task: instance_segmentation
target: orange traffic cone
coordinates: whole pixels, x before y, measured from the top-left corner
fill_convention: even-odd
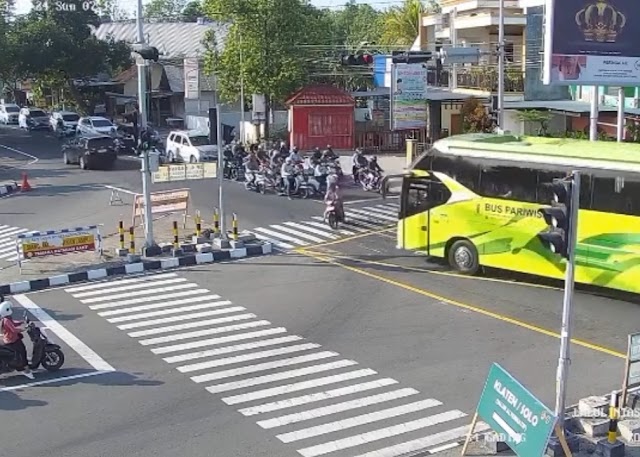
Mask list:
[[[28,181],[27,175],[26,171],[25,173],[22,173],[22,177],[21,192],[24,192],[29,191],[32,189]]]

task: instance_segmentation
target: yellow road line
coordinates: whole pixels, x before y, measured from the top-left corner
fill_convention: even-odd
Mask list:
[[[392,227],[386,226],[388,227],[378,230],[373,230],[350,236],[333,241],[322,243],[316,244],[312,246],[308,246],[309,249],[339,244],[350,241],[367,237],[372,235],[379,234],[395,229],[395,225]],[[301,247],[293,250],[297,252],[306,249]]]
[[[559,339],[561,334],[554,331],[479,307],[454,300],[410,285],[397,280],[392,279],[351,266],[345,265],[329,257],[303,250],[297,251],[302,254],[320,261],[334,265],[344,269],[397,287],[429,298],[437,301],[480,314],[493,319],[527,329],[536,333]],[[617,351],[603,346],[580,339],[572,338],[571,342],[576,345],[615,357],[626,359],[626,354]]]
[[[356,258],[340,254],[338,250],[331,252],[325,252],[332,257],[343,260],[347,260],[359,263],[395,268],[399,270],[418,272],[451,277],[466,280],[478,281],[493,282],[526,287],[530,287],[553,290],[562,290],[556,287],[545,285],[531,283],[524,281],[511,280],[496,278],[473,276],[467,276],[455,273],[444,271],[439,271],[426,268],[406,266],[397,264],[370,260]],[[300,248],[308,252],[313,251],[316,246],[310,246],[305,249]],[[322,252],[317,252],[316,254],[322,255]],[[332,253],[337,251],[337,255]]]

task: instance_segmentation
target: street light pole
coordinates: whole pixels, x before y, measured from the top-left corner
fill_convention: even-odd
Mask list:
[[[239,55],[240,61],[240,96],[241,112],[240,135],[241,143],[245,143],[245,99],[244,86],[243,63],[242,41],[242,37],[238,27],[237,32],[239,36],[240,48],[239,46],[240,51]]]
[[[499,19],[498,56],[499,60],[498,65],[498,98],[497,102],[498,108],[498,125],[500,129],[504,130],[504,90],[505,56],[504,20],[504,0],[500,0],[499,5]]]
[[[155,246],[153,231],[153,225],[150,184],[151,184],[151,174],[149,164],[149,153],[148,148],[142,147],[143,156],[141,162],[142,186],[143,190],[144,208],[145,249],[150,249]],[[140,117],[140,132],[147,128],[148,117],[147,106],[147,86],[146,82],[147,68],[147,62],[141,55],[137,63],[138,73],[138,101]],[[143,15],[143,9],[142,0],[137,0],[137,7],[136,23],[137,29],[137,40],[140,45],[144,44]]]

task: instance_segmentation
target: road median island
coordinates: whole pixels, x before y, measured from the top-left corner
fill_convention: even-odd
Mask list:
[[[22,262],[22,272],[18,264],[0,269],[0,294],[8,295],[46,289],[63,285],[113,276],[142,273],[149,271],[183,267],[271,254],[272,244],[257,240],[250,232],[238,233],[235,241],[233,231],[229,231],[228,242],[220,243],[212,230],[205,229],[196,234],[197,229],[194,219],[189,218],[185,229],[180,223],[177,238],[172,217],[165,217],[154,221],[154,235],[162,251],[158,256],[148,257],[141,256],[141,249],[144,245],[144,235],[143,226],[134,227],[132,239],[128,227],[122,237],[117,225],[101,237],[101,252],[83,251],[27,259]]]

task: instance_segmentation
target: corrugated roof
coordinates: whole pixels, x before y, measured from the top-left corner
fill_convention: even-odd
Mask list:
[[[301,89],[293,94],[286,102],[287,105],[355,105],[355,101],[352,96],[338,88],[328,85],[312,85]]]
[[[170,88],[173,93],[183,93],[185,90],[184,71],[184,67],[180,66],[164,65],[164,69]]]
[[[531,101],[505,101],[504,105],[506,109],[526,110],[529,109],[546,109],[556,111],[576,113],[590,113],[590,103],[574,100],[537,101],[536,99]],[[599,106],[599,112],[615,112],[618,108],[607,106]]]
[[[203,24],[176,22],[155,22],[144,24],[145,41],[152,46],[156,47],[162,54],[160,59],[175,58],[189,58],[203,56],[205,49],[202,43],[208,30],[214,29],[218,47],[222,51],[228,33],[229,25],[224,23],[212,22]],[[95,36],[103,41],[111,36],[116,40],[121,40],[132,44],[137,42],[137,31],[135,22],[128,21],[110,22],[100,24],[94,31]]]

